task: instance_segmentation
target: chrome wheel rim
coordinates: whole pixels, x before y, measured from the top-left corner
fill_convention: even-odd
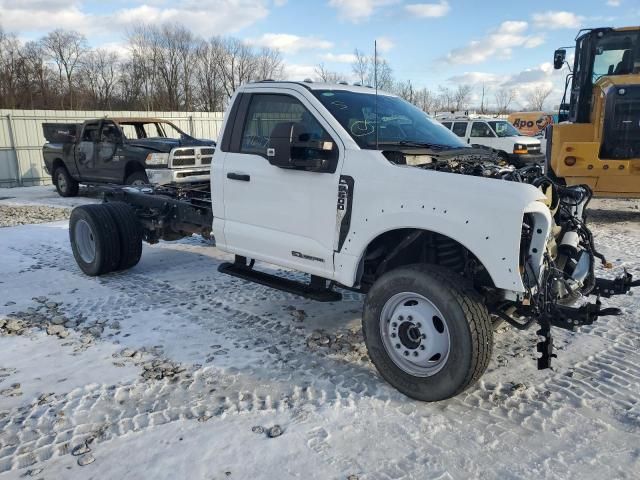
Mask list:
[[[86,263],[91,263],[94,261],[96,253],[96,248],[94,235],[89,224],[84,220],[80,220],[75,224],[74,231],[75,241],[78,252],[82,260]]]
[[[429,377],[439,372],[447,362],[451,346],[450,335],[446,319],[435,305],[429,300],[423,296],[412,292],[402,292],[393,296],[385,303],[380,316],[380,332],[384,347],[387,353],[396,366],[412,376],[423,377]]]
[[[57,184],[58,188],[62,191],[66,191],[67,185],[66,179],[65,175],[61,172],[57,174]]]

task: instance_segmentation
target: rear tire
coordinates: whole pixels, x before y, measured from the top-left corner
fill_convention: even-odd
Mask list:
[[[363,332],[370,358],[384,379],[401,392],[412,398],[423,401],[438,401],[452,397],[462,392],[477,381],[485,371],[491,358],[493,339],[492,322],[481,297],[464,279],[449,270],[437,266],[420,264],[399,268],[386,273],[375,282],[365,300],[363,315]]]
[[[124,202],[109,202],[104,204],[108,210],[116,224],[120,243],[120,261],[117,270],[126,270],[136,265],[141,259],[143,234],[142,228],[132,208]]]
[[[143,185],[148,185],[149,181],[147,176],[145,172],[141,171],[136,171],[129,175],[125,180],[125,184],[130,185],[136,186]]]
[[[79,185],[77,181],[73,179],[67,170],[65,166],[57,166],[53,173],[52,179],[60,196],[65,197],[72,197],[77,196],[79,189]]]
[[[120,263],[120,240],[117,226],[109,210],[102,204],[95,204],[91,205],[85,205],[74,208],[71,214],[69,230],[70,240],[74,257],[81,270],[89,276],[98,276],[116,270]]]

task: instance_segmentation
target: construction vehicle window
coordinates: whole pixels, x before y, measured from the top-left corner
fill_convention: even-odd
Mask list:
[[[482,122],[473,122],[471,130],[470,137],[495,137],[495,135],[486,123]]]
[[[296,135],[305,142],[324,141],[332,141],[331,137],[312,114],[295,98],[287,95],[273,94],[254,94],[251,99],[244,126],[240,150],[243,153],[256,154],[266,157],[268,147],[272,133],[278,124],[289,122],[294,124]]]
[[[634,50],[638,50],[639,37],[637,33],[621,32],[616,32],[606,35],[597,41],[593,62],[592,77],[593,82],[597,81],[601,76],[608,75],[621,75],[634,73],[634,64],[639,59],[634,59]]]
[[[453,124],[453,128],[452,130],[457,136],[461,137],[465,137],[467,128],[467,122],[456,122]]]

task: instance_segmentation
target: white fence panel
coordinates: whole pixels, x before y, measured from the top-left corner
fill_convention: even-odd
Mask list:
[[[80,123],[89,119],[108,117],[154,117],[169,120],[183,130],[196,138],[216,140],[223,120],[223,112],[149,112],[127,111],[67,111],[45,110],[0,110],[0,187],[25,186],[51,184],[51,179],[46,173],[42,156],[42,147],[45,142],[42,130],[42,123]]]

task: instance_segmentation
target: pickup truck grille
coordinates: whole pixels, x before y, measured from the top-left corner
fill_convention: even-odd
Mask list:
[[[211,147],[184,147],[180,148],[176,148],[171,152],[169,162],[169,168],[181,168],[188,167],[209,166],[211,163],[213,154],[215,149]]]
[[[540,146],[528,146],[527,150],[529,154],[538,154],[542,151],[541,150]]]

